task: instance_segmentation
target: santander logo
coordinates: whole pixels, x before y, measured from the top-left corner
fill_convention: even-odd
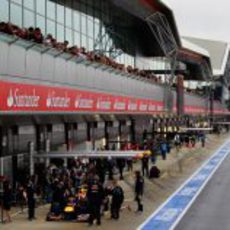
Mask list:
[[[133,111],[137,110],[138,108],[138,107],[137,103],[133,102],[130,101],[128,104],[128,110]]]
[[[111,109],[112,102],[110,100],[106,99],[100,99],[100,97],[97,101],[96,107],[98,108],[96,109],[109,110]]]
[[[152,104],[149,104],[148,109],[148,111],[155,111],[156,109],[156,105]]]
[[[80,109],[92,109],[94,106],[94,100],[90,98],[83,97],[80,95],[78,95],[75,100],[75,108]]]
[[[46,107],[49,108],[66,108],[70,107],[70,100],[71,100],[68,96],[66,92],[64,96],[60,96],[56,95],[56,92],[54,91],[50,91],[48,94],[46,101]]]
[[[34,88],[32,92],[33,93],[21,92],[19,88],[12,89],[12,87],[9,91],[9,93],[7,99],[7,105],[9,108],[16,107],[34,107],[34,108],[39,106],[40,96],[36,95],[36,91]]]
[[[12,90],[11,88],[8,96],[7,99],[7,105],[8,107],[12,107],[14,103],[13,92],[12,94]]]
[[[139,107],[139,110],[142,111],[147,111],[148,107],[148,105],[143,103],[141,103]]]
[[[125,102],[117,101],[115,101],[114,105],[114,109],[117,110],[125,110],[126,104]]]

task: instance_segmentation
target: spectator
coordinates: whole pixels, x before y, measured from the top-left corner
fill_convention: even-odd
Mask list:
[[[81,47],[79,50],[79,54],[78,55],[81,60],[87,60],[87,55],[86,51],[84,47]]]
[[[37,43],[42,44],[43,42],[43,36],[41,32],[40,28],[36,28],[34,31],[33,35],[34,37],[34,41]]]
[[[58,44],[56,39],[54,38],[52,38],[51,41],[51,46],[54,48],[58,48]]]
[[[11,35],[15,35],[16,31],[16,27],[12,26],[14,25],[10,23],[6,23],[5,31],[6,33]]]
[[[92,62],[97,61],[95,60],[95,56],[94,52],[88,52],[87,55],[87,60],[91,61]]]
[[[157,77],[153,74],[149,72],[144,70],[140,70],[129,65],[129,66],[125,67],[125,65],[118,63],[114,60],[112,58],[108,57],[103,54],[96,54],[93,52],[87,52],[83,46],[79,50],[76,45],[69,48],[68,49],[69,41],[59,42],[49,33],[45,38],[45,40],[40,28],[36,28],[30,27],[28,29],[24,28],[22,29],[15,25],[10,23],[0,22],[0,31],[11,35],[15,35],[20,38],[29,40],[35,42],[39,44],[43,44],[47,46],[55,48],[61,51],[71,53],[69,54],[76,55],[81,61],[88,60],[94,62],[94,61],[111,67],[118,70],[142,77],[146,79],[150,82],[154,82],[162,83],[161,77]]]
[[[28,30],[24,28],[19,30],[16,32],[16,35],[22,39],[27,39],[28,35]]]
[[[67,52],[69,43],[69,41],[65,40],[63,44],[63,51],[66,52]]]
[[[6,23],[4,22],[0,22],[0,32],[2,32],[6,33]]]
[[[35,31],[33,27],[29,27],[28,30],[27,36],[27,40],[35,40],[35,35],[34,37],[35,34],[34,33]]]
[[[67,48],[67,52],[68,52],[73,55],[76,56],[78,56],[79,52],[79,50],[77,46],[74,46],[70,47],[68,50]]]
[[[51,34],[48,34],[44,40],[44,45],[49,46],[53,46],[52,42],[53,40],[53,38]]]

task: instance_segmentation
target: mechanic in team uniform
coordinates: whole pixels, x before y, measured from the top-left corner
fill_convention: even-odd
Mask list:
[[[112,198],[111,205],[111,218],[114,219],[118,220],[119,218],[120,209],[122,204],[124,200],[124,192],[121,186],[120,187],[115,179],[113,182],[113,187],[111,191]]]
[[[101,208],[102,202],[104,198],[104,190],[100,182],[99,183],[99,178],[96,176],[95,175],[93,180],[89,182],[88,187],[87,195],[89,208],[89,212],[90,216],[88,221],[90,226],[91,225],[92,225],[94,220],[96,219],[97,221],[97,225],[100,225],[101,223]]]

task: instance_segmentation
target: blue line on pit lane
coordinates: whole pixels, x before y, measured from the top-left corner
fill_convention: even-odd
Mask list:
[[[173,225],[182,217],[186,208],[190,205],[194,198],[209,178],[210,175],[217,169],[218,165],[229,153],[230,141],[229,141],[220,148],[207,162],[207,163],[202,166],[195,175],[190,178],[181,189],[180,189],[167,200],[165,204],[148,218],[137,230],[168,230],[172,229]]]

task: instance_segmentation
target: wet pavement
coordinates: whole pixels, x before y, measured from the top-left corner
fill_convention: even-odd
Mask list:
[[[36,215],[37,219],[31,222],[27,220],[27,213],[14,215],[12,223],[4,224],[0,224],[0,230],[24,230],[33,228],[33,230],[49,230],[53,229],[58,230],[82,230],[91,228],[107,230],[134,230],[162,203],[198,168],[202,163],[230,136],[224,135],[220,136],[209,136],[207,146],[201,149],[200,145],[192,149],[184,148],[177,154],[175,150],[170,153],[166,161],[161,160],[161,156],[157,160],[157,165],[161,170],[163,172],[161,178],[150,180],[145,177],[145,189],[143,201],[144,207],[144,213],[136,213],[136,204],[134,201],[133,189],[134,185],[134,177],[133,173],[125,173],[125,181],[119,181],[125,192],[125,199],[124,206],[121,213],[120,218],[118,221],[110,219],[109,213],[105,213],[105,215],[102,219],[102,225],[89,227],[86,223],[64,222],[45,222],[46,215],[49,209],[49,205],[39,207],[36,211]],[[140,169],[140,164],[136,163],[134,169]],[[131,206],[131,211],[126,207]],[[14,208],[11,213],[16,211]]]

